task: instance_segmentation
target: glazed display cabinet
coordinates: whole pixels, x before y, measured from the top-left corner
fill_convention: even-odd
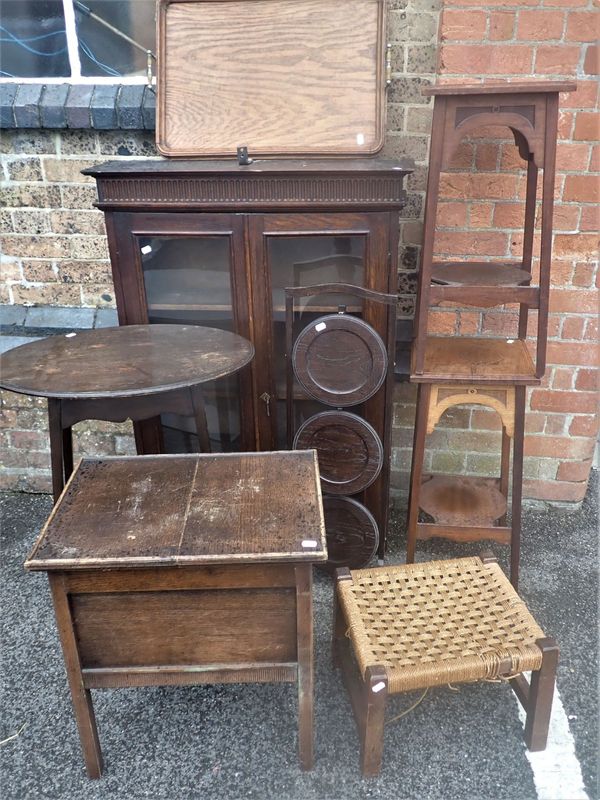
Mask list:
[[[105,215],[120,324],[171,323],[202,325],[233,331],[251,340],[257,353],[252,364],[235,376],[203,387],[212,452],[280,449],[286,447],[285,288],[342,282],[380,292],[396,292],[399,212],[405,201],[404,179],[413,167],[412,160],[257,161],[244,166],[232,161],[183,161],[149,160],[110,162],[85,171],[97,180],[99,207]],[[138,452],[192,452],[199,449],[192,419],[169,415],[136,424]],[[296,324],[302,328],[312,320],[340,309],[360,317],[385,338],[392,308],[339,294],[307,296]],[[389,436],[391,424],[391,390],[387,383],[359,411],[380,435],[389,462]],[[388,469],[363,498],[379,521],[382,553],[387,515]],[[320,408],[294,384],[296,428]]]

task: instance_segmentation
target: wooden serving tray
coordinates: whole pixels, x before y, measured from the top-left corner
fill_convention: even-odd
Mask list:
[[[382,147],[385,128],[385,9],[385,0],[256,0],[158,0],[158,95],[156,144],[162,155],[188,157],[235,156],[238,146],[247,146],[250,156],[358,156],[376,153]]]

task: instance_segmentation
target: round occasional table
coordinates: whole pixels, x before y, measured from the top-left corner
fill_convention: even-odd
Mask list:
[[[215,328],[187,325],[155,324],[106,328],[54,336],[19,346],[0,356],[0,387],[22,394],[48,398],[48,406],[53,495],[56,503],[73,468],[72,425],[82,420],[93,419],[120,422],[130,419],[137,422],[168,412],[194,416],[202,451],[211,451],[200,384],[235,373],[250,362],[254,355],[253,344],[237,334]]]

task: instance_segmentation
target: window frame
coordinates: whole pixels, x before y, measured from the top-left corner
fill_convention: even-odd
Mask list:
[[[156,77],[153,73],[151,83],[146,75],[98,76],[85,76],[81,74],[81,62],[79,54],[79,41],[76,27],[75,10],[72,0],[62,0],[70,71],[70,76],[55,76],[51,77],[42,75],[34,77],[0,76],[0,83],[17,84],[37,84],[54,85],[58,84],[81,85],[156,85]]]

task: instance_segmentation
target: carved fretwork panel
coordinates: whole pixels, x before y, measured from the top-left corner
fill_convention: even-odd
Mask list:
[[[491,408],[497,412],[501,419],[504,428],[507,435],[512,438],[514,434],[515,404],[515,390],[513,386],[503,386],[497,387],[432,384],[427,420],[427,433],[431,434],[445,411],[453,406],[469,404],[481,405]]]
[[[482,98],[457,97],[447,99],[447,130],[451,131],[444,142],[443,163],[448,166],[454,153],[461,141],[469,134],[488,126],[501,126],[509,128],[513,134],[521,157],[525,160],[532,160],[539,167],[543,166],[544,152],[545,98],[524,96],[515,102],[515,97],[502,103],[502,96],[494,98],[494,102],[482,102]]]
[[[510,114],[514,114],[522,116],[529,122],[532,128],[535,127],[535,105],[511,105],[495,104],[493,105],[481,106],[457,107],[455,111],[455,126],[458,127],[466,120],[474,116],[482,114],[497,114],[501,115]]]

